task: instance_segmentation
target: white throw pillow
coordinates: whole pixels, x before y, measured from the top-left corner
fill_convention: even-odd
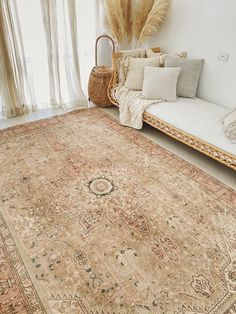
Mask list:
[[[160,64],[160,59],[157,55],[157,57],[149,58],[135,58],[129,57],[128,60],[129,65],[128,66],[128,71],[125,83],[125,87],[129,89],[136,90],[142,90],[144,73],[144,67],[150,65],[148,66],[158,67]]]
[[[177,80],[180,73],[181,67],[171,68],[166,68],[146,66],[144,72],[143,90],[142,91],[144,97],[148,99],[160,99],[164,101],[176,101],[176,92]]]

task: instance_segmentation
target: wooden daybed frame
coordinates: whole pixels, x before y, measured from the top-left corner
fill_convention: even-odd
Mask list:
[[[144,114],[143,121],[166,134],[179,141],[210,157],[227,166],[235,170],[236,170],[236,156],[225,151],[207,142],[181,130],[150,114],[146,112]],[[108,89],[108,96],[112,104],[119,106],[119,105],[113,97],[112,92],[113,88],[116,87],[119,81],[119,76],[118,74],[120,61],[123,55],[123,52],[113,52],[112,57],[113,69],[113,73]],[[152,50],[155,52],[160,52],[160,48],[153,48]]]

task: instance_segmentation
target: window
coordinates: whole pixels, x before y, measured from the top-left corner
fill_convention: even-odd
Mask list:
[[[17,3],[25,53],[26,57],[27,69],[30,79],[31,88],[35,94],[36,101],[39,109],[47,108],[49,103],[49,82],[46,41],[43,27],[40,1],[17,0]],[[80,63],[81,83],[85,94],[87,94],[87,84],[90,71],[94,64],[94,46],[96,35],[96,0],[76,0],[78,34],[78,50]],[[63,0],[57,0],[59,4],[58,15],[58,26],[60,35],[58,43],[60,48],[64,44],[65,44],[63,36],[63,25],[64,21],[63,16]],[[70,53],[67,54],[63,53],[60,57],[60,66],[62,73],[64,76],[68,75],[66,66],[70,61],[71,57]],[[62,75],[62,90],[64,87],[65,94],[68,87]],[[73,84],[73,79],[70,83]]]

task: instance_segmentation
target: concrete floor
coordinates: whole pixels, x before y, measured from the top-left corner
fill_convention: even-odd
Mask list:
[[[145,124],[142,130],[139,132],[156,143],[184,159],[195,165],[227,185],[231,187],[236,190],[236,172],[233,170],[206,156],[183,144],[173,139],[161,132],[148,125]],[[0,129],[3,129],[12,126],[41,119],[65,113],[62,109],[52,110],[54,109],[46,109],[34,112],[33,112],[26,115],[9,119],[4,120],[0,120]],[[118,108],[114,107],[109,108],[102,108],[105,112],[118,119]],[[90,103],[89,107],[94,107]]]

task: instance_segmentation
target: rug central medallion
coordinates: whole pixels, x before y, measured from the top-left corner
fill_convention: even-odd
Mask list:
[[[107,179],[105,176],[101,176],[101,177],[91,180],[88,184],[90,191],[99,197],[110,194],[116,188],[111,180]]]

